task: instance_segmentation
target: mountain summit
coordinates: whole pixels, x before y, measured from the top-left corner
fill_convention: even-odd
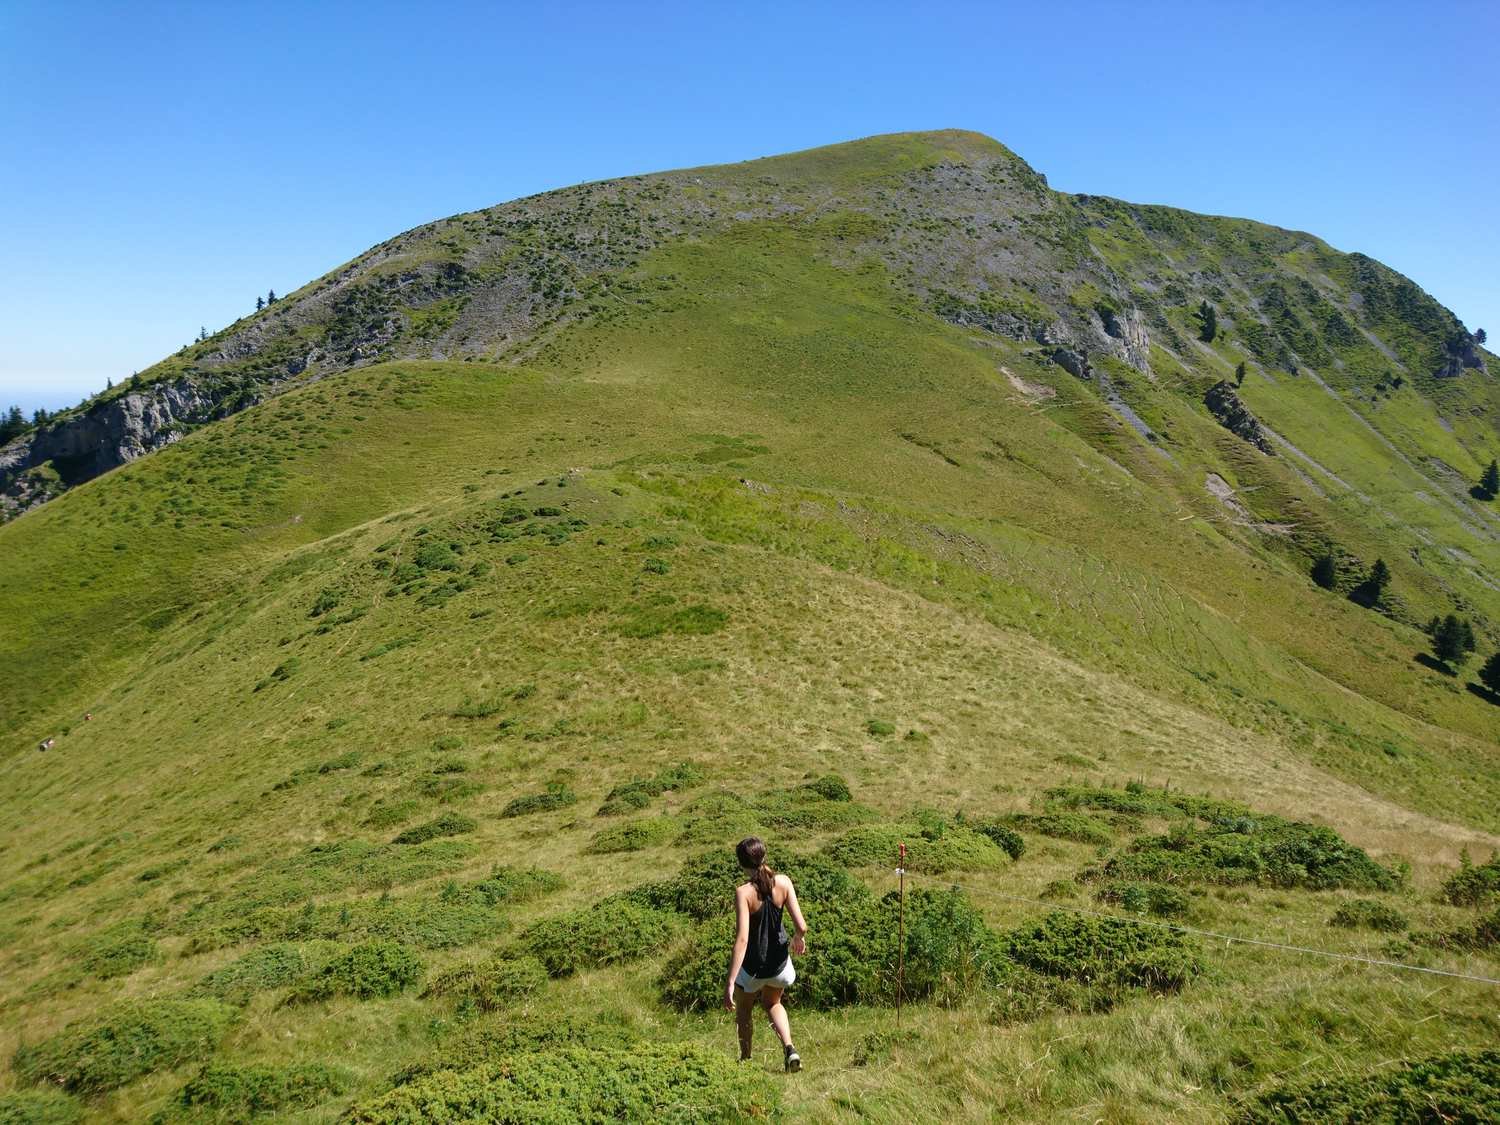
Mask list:
[[[1374,1103],[1482,1107],[1495,1086],[1493,996],[1459,981],[1436,1010],[1420,974],[1198,940],[1173,925],[1493,978],[1500,770],[1491,657],[1500,646],[1500,517],[1486,471],[1500,454],[1495,356],[1412,280],[1303,232],[1054,190],[1022,158],[977,133],[890,135],[763,160],[584,184],[441,220],[400,235],[0,449],[0,482],[13,517],[0,530],[1,1024],[12,1058],[0,1119],[233,1119],[258,1109],[304,1120],[399,1121],[430,1114],[623,1118],[1096,1117],[1272,1120],[1285,1105],[1361,1117]],[[812,933],[791,997],[805,1071],[792,1083],[729,1064],[730,1031],[710,1013],[721,993],[734,842],[755,832],[798,883]],[[898,957],[891,868],[909,845],[908,944]],[[898,995],[917,1034],[890,1029]]]

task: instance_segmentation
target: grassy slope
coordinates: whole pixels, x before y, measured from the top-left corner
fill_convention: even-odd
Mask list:
[[[1428,893],[1461,848],[1493,844],[1499,779],[1486,706],[1413,667],[1414,632],[1309,588],[1294,557],[1233,524],[1201,489],[1206,469],[1305,506],[1309,519],[1340,520],[1296,479],[1143,381],[1130,399],[1174,440],[1168,461],[1056,368],[1038,368],[1020,349],[936,323],[895,290],[880,266],[837,270],[821,259],[821,231],[792,223],[752,225],[653,254],[635,278],[650,305],[554,338],[527,367],[398,363],[339,376],[267,404],[76,491],[0,531],[0,572],[8,703],[31,714],[18,736],[72,728],[45,757],[18,743],[3,763],[4,1044],[34,1039],[114,995],[171,993],[242,949],[183,955],[199,910],[251,872],[275,889],[277,862],[313,843],[394,836],[367,823],[372,810],[399,805],[413,824],[443,809],[429,782],[438,763],[456,757],[476,789],[453,806],[480,818],[473,849],[394,893],[417,896],[520,856],[568,877],[560,895],[504,914],[512,927],[672,867],[671,846],[619,860],[589,856],[593,807],[611,785],[688,757],[718,785],[744,791],[837,769],[867,803],[892,814],[921,803],[978,813],[1024,808],[1044,785],[1075,776],[1160,779],[1332,824],[1377,854],[1414,863],[1416,888],[1390,897],[1428,929],[1462,920]],[[797,1020],[821,1062],[789,1096],[803,1116],[1015,1115],[1205,1118],[1289,1066],[1327,1071],[1494,1037],[1493,1005],[1469,985],[1449,988],[1435,1022],[1429,984],[1236,949],[1214,950],[1218,975],[1178,998],[1000,1030],[978,1008],[914,1013],[922,1038],[877,1067],[846,1066],[856,1041],[891,1018],[867,1009]],[[234,1060],[348,1059],[365,1094],[451,1031],[451,1004],[413,999],[283,1010],[257,998],[223,1049]],[[1204,924],[1338,949],[1377,949],[1378,940],[1326,930],[1333,895],[1252,891],[1203,901]],[[647,1001],[655,962],[547,986],[528,1017],[577,1008],[578,988],[649,1036],[724,1041],[719,1020],[676,1016]],[[1040,839],[1013,872],[962,879],[997,925],[1037,913],[1000,896],[1034,894],[1091,859],[1090,847]],[[375,560],[410,558],[421,529],[462,544],[472,587],[423,607],[442,574],[413,594],[392,593]],[[78,967],[105,927],[149,911],[162,926],[166,961],[102,982]],[[496,544],[478,530],[507,506],[558,507],[588,522],[555,546],[534,535]],[[573,809],[532,820],[495,819],[504,802],[558,776],[584,797]],[[152,1076],[94,1104],[101,1117],[139,1118],[179,1085],[186,1071]],[[720,632],[631,637],[641,619],[697,605],[725,613]],[[928,735],[926,743],[870,737],[871,717]],[[1004,371],[1059,391],[1049,409],[1016,390]],[[500,709],[483,722],[455,717],[464,701],[494,700]],[[1436,963],[1494,973],[1483,958],[1446,955]],[[340,604],[316,619],[308,612],[326,589]]]

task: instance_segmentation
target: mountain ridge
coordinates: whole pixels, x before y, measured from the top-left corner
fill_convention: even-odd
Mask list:
[[[726,208],[751,202],[743,176],[778,172],[791,181],[853,165],[857,184],[949,166],[1008,170],[1020,190],[1003,194],[1009,223],[1056,213],[1067,203],[1081,213],[1028,233],[1077,257],[1079,224],[1107,226],[1128,214],[1138,227],[1212,229],[1225,223],[1292,245],[1309,242],[1318,255],[1339,255],[1315,236],[1248,220],[1203,215],[1163,205],[1130,204],[1104,196],[1051,192],[1042,176],[1002,144],[977,133],[949,130],[880,136],[734,164],[608,179],[539,194],[423,224],[383,242],[268,307],[193,345],[0,452],[0,501],[12,515],[166,442],[180,429],[214,419],[308,378],[385,358],[520,359],[527,344],[562,320],[578,319],[584,298],[610,294],[606,278],[626,269],[639,253],[670,240],[721,227]],[[951,293],[937,285],[931,262],[904,263],[930,308],[954,321],[1053,346],[1056,360],[1083,375],[1090,352],[1115,355],[1148,374],[1150,341],[1133,279],[1113,275],[1105,251],[1089,248],[1106,273],[1085,272],[1067,293],[1055,284],[1042,296],[1015,287]],[[629,246],[610,248],[607,221],[591,219],[605,193],[660,188],[701,191],[705,176],[740,195],[721,206],[685,206],[670,217],[649,212],[643,241],[638,219]],[[1343,255],[1371,284],[1392,288],[1456,343],[1430,361],[1449,378],[1484,365],[1483,357],[1456,319],[1412,283],[1361,254]],[[483,223],[486,237],[553,221],[575,203],[585,213],[565,239],[575,254],[555,277],[544,257],[559,244],[554,231],[545,232],[540,252],[509,244],[476,267],[458,248]],[[1256,361],[1295,367],[1296,354],[1273,322],[1263,317],[1246,326]],[[775,191],[754,210],[731,211],[729,223],[745,222],[765,213],[802,214],[846,202],[835,195],[820,199],[780,200]],[[1011,280],[1043,275],[1056,263],[1027,261],[1018,272],[1017,240],[1008,240],[1003,263]],[[122,416],[158,415],[157,424],[129,427],[125,441],[116,441]],[[1278,289],[1273,316],[1290,316],[1293,335],[1302,328]],[[1153,326],[1180,349],[1179,331],[1155,315]],[[1087,288],[1101,281],[1106,285],[1090,309]],[[482,310],[470,317],[467,307],[477,296]],[[405,261],[393,282],[386,267]],[[999,265],[992,239],[987,267]],[[183,399],[210,407],[174,408]],[[578,239],[583,229],[605,238]],[[1399,370],[1411,369],[1392,353]],[[592,298],[580,315],[595,311]]]

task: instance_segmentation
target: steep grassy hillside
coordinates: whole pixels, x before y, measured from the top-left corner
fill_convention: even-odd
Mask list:
[[[75,489],[0,528],[4,747],[0,796],[0,1120],[392,1119],[439,1103],[517,1116],[845,1119],[1273,1119],[1283,1106],[1397,1095],[1474,1105],[1493,1093],[1494,985],[1201,939],[1166,923],[1494,978],[1500,779],[1495,707],[1458,677],[1417,661],[1431,614],[1468,615],[1486,656],[1499,638],[1494,516],[1467,488],[1500,447],[1490,358],[1458,346],[1451,316],[1384,268],[1289,231],[1051,192],[1025,164],[988,139],[953,133],[884,138],[766,161],[588,186],[461,217],[406,234],[152,373],[156,379],[245,376],[302,340],[300,386]],[[699,860],[758,830],[800,881],[813,930],[791,1014],[808,1071],[777,1077],[764,1026],[757,1066],[732,1070],[732,1026],[714,1010],[731,868]],[[906,1010],[895,1027],[890,867],[898,839],[913,845]],[[1202,400],[1244,360],[1240,397],[1268,435],[1269,454],[1216,421]],[[1379,611],[1345,596],[1377,556],[1394,575]],[[1341,590],[1318,589],[1307,570],[1326,551],[1343,560]],[[1191,312],[1208,299],[1226,334],[1203,342]]]

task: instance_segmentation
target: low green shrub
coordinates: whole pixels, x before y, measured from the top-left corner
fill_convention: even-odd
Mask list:
[[[176,1119],[235,1122],[314,1106],[349,1089],[353,1083],[347,1072],[319,1063],[304,1063],[279,1066],[212,1063],[207,1065],[178,1092],[172,1103]]]
[[[91,1094],[114,1089],[155,1070],[173,1067],[212,1053],[233,1018],[234,1009],[209,999],[161,999],[119,1002],[90,1017],[71,1023],[61,1032],[37,1044],[17,1049],[12,1064],[19,1079],[30,1084],[46,1083],[74,1093]]]
[[[1163,884],[1127,882],[1110,882],[1100,888],[1096,896],[1100,901],[1134,913],[1166,918],[1188,917],[1192,910],[1192,900],[1188,894],[1176,887]]]
[[[452,544],[436,542],[427,542],[417,549],[413,560],[418,567],[424,570],[444,570],[455,571],[459,569],[459,560]]]
[[[674,818],[662,816],[641,818],[616,825],[602,831],[595,836],[586,849],[589,854],[607,854],[637,851],[669,843],[680,834],[680,825]]]
[[[1137,783],[1130,783],[1121,790],[1097,787],[1069,785],[1050,788],[1045,792],[1049,804],[1058,808],[1087,808],[1135,817],[1152,816],[1171,819],[1194,818],[1208,821],[1234,818],[1249,814],[1248,807],[1238,802],[1195,796],[1164,790],[1152,790]]]
[[[671,917],[618,896],[600,901],[591,907],[540,921],[521,934],[520,947],[540,960],[552,977],[569,976],[582,969],[591,969],[638,959],[660,949],[665,943],[671,931]]]
[[[1330,926],[1354,929],[1366,929],[1392,933],[1404,931],[1409,928],[1409,920],[1398,910],[1379,902],[1363,899],[1355,899],[1340,904],[1328,921]]]
[[[1383,1067],[1373,1073],[1358,1077],[1325,1078],[1278,1086],[1257,1096],[1231,1118],[1238,1125],[1278,1125],[1295,1122],[1397,1123],[1402,1122],[1480,1122],[1500,1120],[1500,1049],[1479,1051],[1456,1051]]]
[[[680,815],[681,832],[677,842],[680,847],[692,847],[710,844],[729,844],[750,835],[765,835],[767,830],[757,809],[736,795],[722,790],[715,790],[702,795],[684,807]]]
[[[1174,930],[1111,917],[1088,917],[1057,910],[1038,921],[1018,927],[1005,937],[1004,949],[1014,961],[1039,973],[1113,991],[1137,987],[1160,993],[1176,992],[1205,970],[1197,941]]]
[[[587,1017],[572,1014],[550,1015],[533,1019],[515,1019],[513,1012],[498,1020],[481,1017],[444,1040],[440,1049],[404,1067],[392,1077],[391,1086],[406,1085],[439,1070],[468,1070],[510,1054],[533,1053],[561,1047],[628,1048],[640,1042],[640,1036],[624,1013],[591,1011]]]
[[[1098,846],[1107,846],[1113,843],[1114,831],[1109,822],[1100,817],[1078,811],[1059,811],[1034,814],[1017,813],[1006,816],[1005,822],[1017,829],[1050,837]]]
[[[432,949],[454,948],[500,933],[506,922],[494,909],[487,892],[475,885],[452,894],[436,897],[362,899],[321,905],[306,904],[300,909],[265,909],[254,911],[224,925],[192,934],[183,952],[191,955],[247,941],[304,941],[317,938],[328,939],[385,938]]]
[[[408,845],[419,844],[435,838],[459,835],[475,831],[478,826],[477,821],[470,817],[454,812],[447,812],[434,819],[412,827],[399,834],[392,842],[398,845]]]
[[[1445,881],[1442,890],[1447,901],[1456,906],[1475,906],[1482,905],[1500,895],[1500,852],[1481,865],[1473,865],[1465,855],[1461,868]]]
[[[0,1092],[0,1125],[74,1125],[83,1119],[83,1106],[72,1097],[60,1091],[46,1090]]]
[[[977,910],[958,887],[941,890],[922,888],[906,894],[906,936],[904,994],[909,999],[928,999],[947,1005],[957,1004],[977,992],[981,986],[1002,979],[1010,969],[1002,940],[988,928]],[[899,911],[899,894],[893,890],[881,900],[886,929]]]
[[[1471,952],[1487,952],[1500,949],[1500,906],[1494,911],[1479,919],[1473,927],[1465,927],[1452,931],[1437,933],[1423,933],[1414,935],[1413,941],[1417,944],[1433,948]]]
[[[778,1113],[778,1094],[763,1071],[738,1066],[728,1054],[695,1046],[644,1043],[627,1050],[568,1047],[506,1056],[466,1071],[436,1071],[351,1109],[345,1119],[351,1125],[387,1125],[420,1121],[483,1121],[498,1125],[558,1125],[575,1122],[644,1121],[677,1123],[732,1122],[773,1117]]]
[[[690,788],[703,782],[703,774],[697,766],[684,761],[649,778],[639,778],[615,787],[606,794],[606,800],[596,814],[602,816],[615,815],[646,807],[652,799],[668,791]]]
[[[488,877],[471,885],[469,891],[491,907],[504,903],[516,904],[528,901],[559,889],[563,886],[563,879],[554,873],[543,869],[533,868],[513,868],[496,866]]]
[[[409,819],[422,808],[421,802],[411,799],[403,799],[385,803],[378,803],[370,809],[363,823],[367,826],[378,830],[392,827]]]
[[[137,874],[136,881],[141,882],[154,882],[165,878],[188,866],[189,860],[185,858],[180,858],[151,865]]]
[[[207,996],[242,1005],[255,993],[293,985],[322,966],[338,947],[332,943],[300,943],[278,942],[260,946],[241,957],[209,973],[192,986],[188,995]]]
[[[1205,830],[1182,823],[1166,834],[1139,839],[1104,865],[1102,874],[1111,878],[1165,882],[1201,882],[1229,885],[1253,883],[1282,887],[1302,887],[1318,890],[1341,888],[1387,891],[1397,889],[1399,877],[1325,827],[1267,816],[1248,816],[1214,823]]]
[[[967,821],[967,826],[988,838],[1003,850],[1013,861],[1021,858],[1025,851],[1025,842],[1021,834],[1008,824],[995,820]]]
[[[520,796],[510,801],[503,809],[500,815],[504,818],[511,818],[564,808],[575,804],[578,798],[570,788],[560,783],[548,784],[544,792]]]
[[[909,870],[928,873],[986,870],[1001,866],[1007,859],[1006,853],[988,836],[961,824],[939,822],[935,825],[894,825],[882,824],[857,827],[838,837],[824,849],[824,854],[834,861],[849,867],[882,866],[894,869],[898,861],[898,845],[903,842],[907,845],[906,865]]]
[[[819,832],[848,827],[874,820],[878,814],[847,796],[848,790],[837,777],[829,777],[817,782],[767,794],[754,801],[751,807],[757,820],[768,828],[802,833]]]
[[[389,940],[376,940],[355,945],[329,961],[288,997],[288,1003],[318,1002],[337,996],[350,996],[357,999],[381,998],[396,995],[415,985],[421,978],[425,967],[420,957],[406,945]]]
[[[83,970],[102,979],[111,979],[127,975],[142,967],[161,961],[161,955],[156,942],[136,922],[113,928],[100,936],[86,951],[81,961]]]
[[[389,939],[429,949],[455,948],[495,935],[504,928],[505,922],[484,899],[482,891],[471,895],[390,900],[365,900],[336,907],[328,906],[318,910],[319,928],[304,936],[343,938],[363,936]]]
[[[482,793],[485,789],[485,784],[467,778],[437,773],[430,773],[416,782],[417,791],[425,798],[444,804],[451,804]]]
[[[866,720],[865,726],[866,732],[875,737],[887,737],[894,734],[896,729],[895,725],[889,721],[873,717]]]
[[[472,1000],[481,1011],[494,1011],[507,1006],[540,988],[548,979],[548,972],[539,960],[530,956],[490,958],[484,961],[450,968],[435,978],[423,992],[423,997],[444,996]]]
[[[465,719],[483,719],[490,718],[502,711],[506,705],[504,699],[500,697],[495,697],[477,700],[469,696],[465,696],[464,700],[450,713],[451,717]]]
[[[828,774],[798,787],[826,800],[844,802],[852,801],[852,794],[846,781],[838,774]]]

